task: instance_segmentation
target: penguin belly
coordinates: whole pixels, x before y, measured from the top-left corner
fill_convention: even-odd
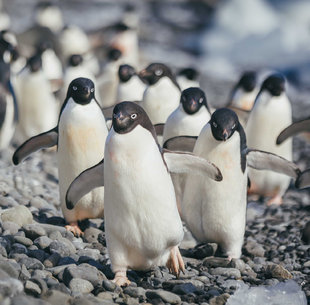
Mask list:
[[[97,188],[81,198],[73,210],[66,209],[65,196],[68,188],[72,181],[83,171],[88,168],[93,166],[102,160],[104,156],[104,147],[107,134],[107,129],[104,117],[98,105],[94,100],[85,106],[77,104],[71,99],[70,99],[64,109],[59,122],[58,157],[59,181],[59,185],[61,205],[64,217],[68,223],[87,218],[97,218],[103,216],[104,204],[104,187]]]
[[[139,125],[130,132],[125,134],[118,134],[112,129],[109,134],[106,142],[104,174],[105,180],[105,226],[108,249],[113,272],[126,267],[145,270],[157,265],[162,265],[166,263],[169,255],[169,250],[180,243],[183,237],[183,227],[177,210],[175,196],[172,182],[153,137],[149,131]]]
[[[0,150],[6,149],[9,145],[14,134],[16,125],[14,121],[14,105],[13,98],[11,95],[3,93],[3,103],[6,103],[5,117],[3,123],[3,124],[0,130]]]
[[[145,86],[142,82],[137,76],[133,76],[130,80],[125,83],[119,83],[117,91],[117,97],[116,99],[118,103],[124,101],[131,101],[135,102],[143,100],[142,99],[145,88]]]
[[[280,145],[276,145],[276,139],[282,130],[291,124],[292,120],[291,106],[288,100],[284,95],[277,98],[273,97],[269,103],[260,103],[254,107],[250,116],[246,127],[246,131],[248,147],[250,148],[262,150],[276,154],[292,162],[292,139],[289,139]],[[254,192],[264,196],[275,196],[276,194],[283,195],[288,187],[290,183],[291,178],[285,175],[265,170],[256,170],[249,167],[249,176]]]
[[[216,182],[210,179],[201,179],[201,177],[189,175],[187,177],[181,209],[182,215],[188,227],[196,239],[202,242],[216,242],[226,254],[232,258],[239,258],[241,254],[241,250],[245,228],[247,176],[247,170],[243,173],[241,169],[240,146],[240,137],[236,132],[230,139],[225,142],[216,141],[212,135],[210,126],[208,123],[202,131],[198,139],[194,149],[194,154],[204,158],[217,165],[223,176],[222,182]]]

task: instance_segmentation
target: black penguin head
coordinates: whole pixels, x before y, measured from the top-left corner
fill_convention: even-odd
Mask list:
[[[239,121],[237,116],[235,112],[227,108],[223,108],[216,110],[211,116],[209,123],[211,126],[212,133],[214,138],[219,141],[225,141],[231,137],[238,128],[239,126]]]
[[[69,66],[75,67],[80,65],[80,63],[81,65],[83,61],[83,57],[82,56],[78,54],[73,54],[75,55],[71,55],[69,58],[68,62]]]
[[[85,105],[91,102],[91,100],[95,98],[94,93],[95,95],[95,90],[93,81],[87,78],[75,78],[70,84],[68,88],[67,97],[68,100],[71,96],[77,104]]]
[[[29,67],[30,71],[34,73],[39,71],[42,67],[42,60],[40,55],[33,55],[35,56],[30,57],[27,62],[27,64]]]
[[[283,75],[279,73],[275,73],[266,78],[263,83],[261,87],[261,91],[267,90],[271,95],[276,96],[280,96],[285,90],[285,79]]]
[[[110,48],[108,52],[107,53],[107,57],[108,61],[116,61],[122,56],[122,52],[119,49],[115,48]]]
[[[134,129],[138,125],[140,125],[151,132],[154,138],[157,141],[154,127],[151,122],[148,116],[142,107],[133,102],[129,102],[125,101],[118,104],[114,107],[113,112],[112,125],[115,131],[120,134],[124,134],[129,132]]]
[[[202,106],[206,106],[209,111],[207,104],[207,102],[205,94],[200,88],[196,87],[192,87],[184,90],[183,91],[181,95],[180,101],[182,104],[184,111],[190,115],[195,113],[199,111]]]
[[[183,76],[187,78],[189,80],[196,80],[198,78],[199,74],[199,73],[196,69],[189,67],[190,68],[185,68],[180,70],[178,73],[179,76]]]
[[[124,83],[130,80],[132,76],[136,74],[135,70],[132,66],[128,65],[120,65],[118,72],[118,74],[120,82]]]
[[[160,63],[153,63],[148,66],[148,67],[141,71],[140,71],[139,75],[142,80],[149,85],[153,85],[157,83],[161,78],[166,76],[167,77],[171,78],[173,81],[174,77],[169,67],[164,64]]]
[[[237,85],[237,87],[241,87],[245,92],[249,92],[253,91],[256,85],[257,79],[257,77],[256,72],[252,71],[248,71],[244,72],[239,81]]]
[[[43,40],[39,42],[37,46],[37,52],[38,54],[42,54],[44,52],[49,49],[52,49],[53,47],[53,45],[51,41],[47,40]]]

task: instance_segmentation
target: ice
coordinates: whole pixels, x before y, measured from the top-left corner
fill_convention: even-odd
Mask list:
[[[270,286],[266,286],[250,287],[242,282],[240,282],[239,287],[233,295],[227,301],[226,305],[259,305],[263,304],[274,305],[307,305],[307,302],[305,294],[296,282],[292,280],[287,281],[279,283],[275,285]]]

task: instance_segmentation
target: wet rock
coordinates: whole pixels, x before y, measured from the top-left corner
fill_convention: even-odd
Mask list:
[[[32,214],[27,207],[20,205],[17,206],[6,210],[1,214],[1,219],[3,222],[8,221],[14,222],[20,226],[27,225],[25,224],[30,224],[33,222],[33,218]]]
[[[146,296],[149,300],[158,299],[158,298],[165,302],[172,304],[180,304],[181,302],[181,298],[177,295],[173,293],[167,291],[161,290],[147,290],[146,292]]]

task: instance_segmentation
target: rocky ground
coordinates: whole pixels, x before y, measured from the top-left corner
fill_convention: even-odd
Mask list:
[[[4,152],[0,161],[0,303],[5,305],[22,304],[136,304],[140,303],[163,304],[224,304],[242,282],[252,287],[265,285],[270,286],[291,279],[297,282],[310,300],[310,285],[309,281],[310,269],[310,246],[301,242],[301,232],[310,219],[309,190],[298,191],[292,186],[285,195],[283,207],[268,207],[260,202],[251,201],[248,205],[247,224],[242,259],[230,261],[213,256],[216,250],[216,244],[201,245],[187,249],[188,241],[180,247],[186,266],[186,272],[177,279],[168,273],[167,268],[161,267],[146,273],[129,271],[129,279],[133,282],[129,287],[120,288],[110,281],[112,276],[106,247],[103,218],[86,221],[80,225],[85,231],[83,238],[75,237],[64,229],[65,222],[60,210],[59,202],[56,157],[56,151],[40,151],[17,167],[12,166],[10,158],[15,148],[11,147],[8,151]],[[295,159],[302,168],[308,166],[309,146],[303,137],[294,139]]]

